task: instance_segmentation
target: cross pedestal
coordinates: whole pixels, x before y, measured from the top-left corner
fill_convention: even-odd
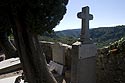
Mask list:
[[[80,42],[77,42],[72,45],[72,57],[71,72],[71,83],[96,83],[96,57],[97,49],[95,43],[94,45],[90,39],[89,30],[89,20],[92,20],[93,18],[94,17],[90,14],[89,13],[89,7],[87,6],[88,7],[83,7],[82,10],[83,11],[77,14],[78,18],[82,19],[82,26],[80,38]]]

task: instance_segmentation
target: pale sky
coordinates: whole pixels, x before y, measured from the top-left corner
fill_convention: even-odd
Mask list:
[[[69,0],[69,2],[67,6],[67,12],[64,17],[62,21],[61,21],[59,25],[55,26],[57,27],[53,29],[56,31],[70,29],[74,29],[81,28],[81,20],[77,18],[77,13],[80,12],[81,12],[82,7],[89,6],[90,8],[90,14],[93,14],[94,18],[94,19],[90,21],[90,28],[94,28],[103,27],[110,26],[125,25],[125,0]]]

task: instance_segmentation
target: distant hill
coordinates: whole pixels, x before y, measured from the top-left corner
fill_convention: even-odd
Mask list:
[[[93,41],[99,45],[99,46],[103,46],[108,45],[108,44],[118,40],[123,37],[125,37],[125,25],[121,25],[123,26],[108,27],[102,27],[90,29],[90,36],[93,40]],[[69,30],[57,31],[56,34],[58,37],[70,37],[75,38],[75,39],[80,37],[80,29],[73,29]]]
[[[57,31],[56,30],[56,35],[60,37],[70,37],[79,38],[80,34],[80,29],[68,29],[70,30]]]

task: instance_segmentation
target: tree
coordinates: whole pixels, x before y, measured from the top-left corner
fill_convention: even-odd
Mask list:
[[[8,40],[7,32],[4,32],[0,31],[0,43],[1,51],[2,49],[6,56],[6,59],[13,58],[18,56],[17,53],[17,51],[13,44]]]
[[[0,29],[5,32],[12,29],[13,31],[14,38],[19,57],[21,61],[23,70],[29,83],[57,83],[57,82],[51,73],[48,69],[47,66],[43,52],[40,48],[39,42],[37,36],[37,35],[42,33],[49,32],[58,24],[59,24],[60,20],[62,20],[63,16],[66,12],[66,6],[68,2],[68,0],[8,0],[2,0],[4,1],[0,1],[0,8],[1,12],[0,13]]]

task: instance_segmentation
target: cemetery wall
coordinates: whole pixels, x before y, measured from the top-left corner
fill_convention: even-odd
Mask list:
[[[99,49],[98,48],[97,60],[96,58],[97,62],[96,71],[97,75],[96,73],[97,77],[97,83],[125,83],[125,40],[121,39],[122,40],[117,41],[114,43],[113,43],[106,47]],[[54,45],[54,43],[50,42],[40,42],[44,52],[47,58],[48,57],[50,58],[47,60],[52,60],[52,45]],[[66,65],[68,68],[69,69],[70,69],[71,63],[71,48],[69,49],[65,49],[67,50],[65,54],[66,58],[65,57],[66,61]]]
[[[125,40],[121,39],[122,40],[117,41],[109,46],[105,47],[101,49],[98,49],[97,62],[97,83],[125,83]]]
[[[96,73],[97,77],[97,83],[125,83],[125,41],[124,39],[120,39],[122,40],[117,41],[114,43],[113,43],[106,47],[99,49],[98,48],[97,61],[96,71],[97,75]],[[41,46],[46,57],[49,64],[50,59],[51,61],[52,59],[52,45],[56,44],[52,42],[40,41]],[[66,64],[65,67],[66,65],[69,71],[71,67],[72,54],[71,50],[73,49],[70,47],[65,45],[66,47],[65,55],[66,57],[65,56],[66,62]]]
[[[54,59],[52,59],[53,55],[52,56],[53,52],[52,54],[53,45],[57,44],[53,42],[41,41],[40,40],[40,44],[43,51],[46,57],[48,63],[51,62],[49,61]],[[65,58],[65,67],[66,65],[68,70],[69,69],[71,68],[71,51],[72,47],[71,46],[66,44],[62,44],[61,47],[64,47],[65,51],[64,50],[65,54],[64,52]],[[57,50],[58,51],[60,48],[57,49]]]

